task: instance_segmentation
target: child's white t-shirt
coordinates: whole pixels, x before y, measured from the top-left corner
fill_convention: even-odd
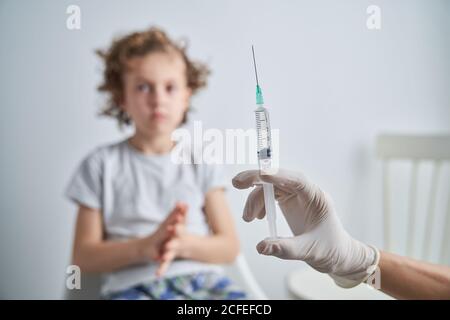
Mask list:
[[[171,153],[160,155],[146,155],[138,151],[125,140],[120,142],[97,148],[84,159],[73,176],[66,190],[66,196],[75,202],[102,211],[105,236],[107,240],[118,241],[136,237],[144,237],[154,232],[175,206],[176,201],[182,201],[188,204],[188,211],[186,223],[187,231],[199,235],[209,235],[209,229],[202,209],[206,192],[214,187],[226,187],[221,170],[217,165],[205,164],[176,164],[171,157]],[[156,263],[150,263],[131,266],[103,275],[102,294],[123,290],[140,283],[148,282],[155,279]],[[187,260],[175,260],[168,269],[166,277],[202,271],[223,272],[222,268],[216,265]]]

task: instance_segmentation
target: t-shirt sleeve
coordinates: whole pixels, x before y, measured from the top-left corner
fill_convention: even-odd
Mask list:
[[[228,186],[227,182],[225,178],[224,170],[223,166],[215,164],[204,164],[203,173],[203,182],[202,189],[205,194],[212,189],[217,188],[222,188],[226,190]]]
[[[102,165],[99,152],[93,152],[83,160],[76,170],[67,186],[65,192],[65,196],[76,203],[84,205],[91,208],[98,209],[102,208]]]

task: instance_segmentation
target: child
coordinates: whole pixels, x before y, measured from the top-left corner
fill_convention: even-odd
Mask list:
[[[79,266],[82,272],[96,272],[103,273],[102,297],[109,299],[232,299],[245,298],[245,293],[235,287],[217,264],[231,263],[238,254],[239,245],[231,214],[225,198],[221,177],[217,167],[211,165],[175,164],[171,159],[171,152],[175,145],[170,136],[177,127],[185,122],[191,96],[206,85],[208,70],[204,65],[194,63],[187,57],[185,48],[172,41],[164,32],[155,27],[145,31],[131,34],[115,41],[106,52],[98,52],[105,62],[104,81],[99,90],[107,93],[110,98],[104,114],[116,118],[120,125],[134,124],[134,134],[126,140],[97,148],[84,159],[67,187],[66,195],[79,205],[73,252],[73,263]]]

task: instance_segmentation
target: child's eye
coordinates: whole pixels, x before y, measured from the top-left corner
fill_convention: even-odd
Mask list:
[[[166,91],[169,93],[174,93],[172,92],[176,91],[176,86],[172,84],[170,84],[166,86]]]
[[[150,88],[148,84],[139,84],[137,87],[138,91],[141,92],[149,92]]]

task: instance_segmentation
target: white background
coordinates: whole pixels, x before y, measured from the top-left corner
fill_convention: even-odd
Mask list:
[[[114,121],[96,117],[103,99],[95,90],[101,79],[102,66],[93,49],[108,47],[113,37],[157,24],[175,38],[187,37],[190,42],[190,56],[208,62],[213,72],[207,89],[192,101],[196,111],[191,119],[202,119],[204,128],[252,128],[254,124],[254,95],[255,85],[251,55],[251,44],[255,44],[261,82],[266,102],[271,110],[272,127],[280,130],[280,160],[283,167],[302,171],[333,196],[339,214],[348,231],[360,240],[381,245],[380,165],[375,156],[375,138],[380,132],[419,133],[449,132],[450,126],[450,1],[443,1],[228,1],[0,1],[0,41],[1,152],[0,165],[1,188],[0,209],[0,298],[62,298],[65,270],[69,262],[76,207],[63,198],[63,190],[77,164],[94,146],[123,138]],[[230,189],[228,194],[241,238],[242,248],[257,279],[271,298],[286,298],[285,277],[289,271],[304,267],[303,263],[258,256],[255,244],[268,234],[266,220],[247,225],[240,218],[247,192]],[[81,30],[70,31],[66,27],[66,7],[75,3],[81,7]],[[381,8],[381,31],[367,30],[367,6],[375,4]],[[249,166],[226,166],[228,178]],[[279,219],[280,235],[290,235],[286,224]]]

